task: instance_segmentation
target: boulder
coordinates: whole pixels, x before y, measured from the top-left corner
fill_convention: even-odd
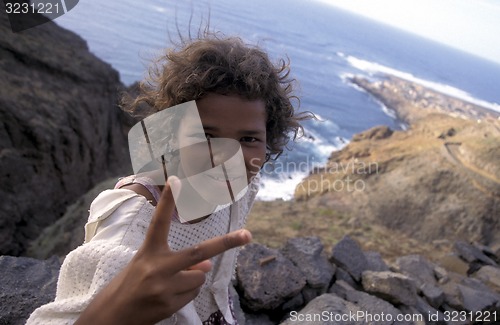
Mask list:
[[[500,293],[500,268],[498,268],[488,265],[481,267],[477,272],[473,274],[473,277],[480,280],[484,283],[491,287],[493,289]]]
[[[354,325],[360,325],[369,324],[361,318],[356,316],[361,310],[355,305],[339,297],[332,294],[323,294],[310,302],[299,312],[291,312],[288,318],[280,324],[284,325],[301,324],[306,325],[331,324]]]
[[[437,286],[432,283],[425,283],[420,286],[420,289],[427,302],[432,306],[436,308],[440,307],[444,301],[445,297],[444,291],[438,286]]]
[[[343,281],[350,285],[352,287],[358,289],[360,289],[360,284],[355,281],[349,273],[342,268],[337,266],[335,274],[335,278],[336,282],[339,281]]]
[[[359,308],[366,313],[366,316],[371,315],[392,315],[383,319],[379,320],[374,323],[378,324],[384,324],[391,325],[401,312],[401,311],[394,307],[393,305],[386,301],[377,297],[361,291],[353,290],[347,290],[342,298],[354,304]],[[365,316],[365,321],[373,323],[375,319],[371,319]]]
[[[365,251],[364,254],[368,263],[368,268],[366,269],[373,271],[390,271],[389,267],[388,266],[383,259],[380,253],[375,251]]]
[[[468,263],[472,263],[477,262],[488,265],[497,265],[496,262],[484,254],[480,249],[473,245],[467,243],[463,241],[458,241],[454,243],[454,248],[459,256]]]
[[[413,278],[416,282],[419,288],[425,284],[436,284],[436,279],[434,271],[434,265],[427,260],[423,257],[419,255],[408,255],[397,258],[395,262],[395,266],[400,273],[407,275]]]
[[[306,279],[308,287],[315,289],[318,289],[320,293],[325,293],[329,286],[335,271],[334,266],[328,261],[327,257],[322,254],[323,250],[323,245],[318,237],[301,237],[289,239],[281,250],[281,253],[296,265],[302,272]]]
[[[295,266],[291,261],[286,258],[277,250],[268,248],[262,245],[255,243],[250,243],[241,249],[237,262],[237,273],[238,287],[242,301],[248,309],[253,311],[268,310],[272,310],[277,308],[291,298],[295,296],[303,289],[306,284],[306,280],[300,269]]]
[[[67,206],[97,183],[110,176],[125,175],[131,172],[127,141],[127,133],[131,122],[119,108],[118,103],[123,86],[119,79],[118,72],[90,52],[85,41],[77,35],[50,22],[19,33],[13,33],[6,15],[0,15],[0,118],[0,198],[0,254],[19,256],[24,253],[30,241],[36,238],[44,227],[53,223],[62,216]]]
[[[458,284],[457,288],[461,298],[462,307],[461,310],[465,310],[470,312],[487,311],[495,311],[500,312],[500,296],[493,294],[489,292],[472,288]]]
[[[369,265],[364,253],[357,242],[349,236],[344,236],[333,248],[331,253],[330,260],[338,266],[342,268],[350,274],[353,278],[355,280],[359,282],[361,279],[361,275],[363,271],[368,270]]]
[[[26,320],[35,309],[42,305],[53,301],[55,296],[57,280],[61,263],[59,259],[55,256],[43,261],[31,258],[23,257],[0,256],[0,268],[2,271],[2,281],[0,281],[0,320],[0,324],[19,325],[25,324]]]
[[[362,284],[365,291],[375,295],[396,305],[403,304],[411,306],[416,304],[417,296],[417,290],[415,286],[415,282],[407,276],[398,273],[385,271],[383,272],[365,271],[362,275]]]

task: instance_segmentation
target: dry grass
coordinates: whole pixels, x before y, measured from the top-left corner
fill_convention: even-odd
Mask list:
[[[331,247],[347,234],[359,242],[363,250],[379,251],[388,262],[400,256],[412,254],[420,254],[432,260],[437,261],[443,256],[450,252],[450,245],[446,242],[441,242],[436,244],[419,242],[397,231],[388,229],[369,220],[361,220],[357,217],[346,214],[321,205],[317,200],[302,202],[286,202],[278,200],[267,202],[259,201],[255,203],[248,220],[247,227],[253,234],[254,241],[272,248],[281,248],[288,239],[295,237],[316,236],[320,238],[327,252],[331,252]]]

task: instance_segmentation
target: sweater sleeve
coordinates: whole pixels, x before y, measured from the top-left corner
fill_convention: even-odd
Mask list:
[[[67,255],[61,267],[58,280],[56,296],[54,302],[41,306],[33,312],[27,322],[28,325],[35,324],[73,324],[82,312],[100,291],[128,264],[143,241],[154,208],[140,195],[124,195],[115,191],[129,191],[127,190],[113,190],[101,193],[92,204],[86,230],[89,229],[88,225],[92,224],[92,236],[86,235],[86,243],[75,249]],[[116,197],[122,197],[121,201]]]

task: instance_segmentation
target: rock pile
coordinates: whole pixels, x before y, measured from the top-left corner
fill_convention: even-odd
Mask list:
[[[334,246],[329,256],[323,252],[323,247],[318,237],[291,238],[281,250],[271,249],[256,243],[245,246],[241,251],[238,260],[236,286],[244,313],[239,319],[248,324],[428,324],[471,324],[500,320],[500,254],[487,247],[460,242],[455,243],[455,253],[444,260],[442,266],[431,262],[419,255],[410,255],[397,258],[391,265],[387,265],[378,252],[363,252],[357,242],[346,236]]]
[[[476,324],[500,320],[500,251],[495,252],[487,247],[460,242],[455,243],[455,253],[436,264],[419,255],[401,256],[388,266],[378,252],[363,251],[355,240],[346,236],[334,246],[328,256],[319,238],[315,237],[303,237],[290,239],[280,250],[269,248],[257,243],[252,243],[241,249],[237,264],[235,286],[231,288],[236,316],[240,325],[297,324]],[[39,306],[53,300],[60,263],[56,256],[44,261],[24,257],[0,256],[0,269],[4,270],[0,287],[0,324],[23,324],[33,310]]]

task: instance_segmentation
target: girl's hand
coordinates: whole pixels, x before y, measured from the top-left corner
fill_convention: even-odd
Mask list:
[[[211,267],[209,259],[232,248],[243,245],[251,241],[251,234],[246,230],[240,230],[208,240],[189,248],[176,252],[171,251],[167,241],[172,215],[175,207],[169,180],[165,186],[148,230],[143,244],[129,264],[96,297],[83,312],[75,324],[89,324],[93,325],[102,324],[153,324],[169,317],[196,297],[205,280],[205,273],[209,271]]]

